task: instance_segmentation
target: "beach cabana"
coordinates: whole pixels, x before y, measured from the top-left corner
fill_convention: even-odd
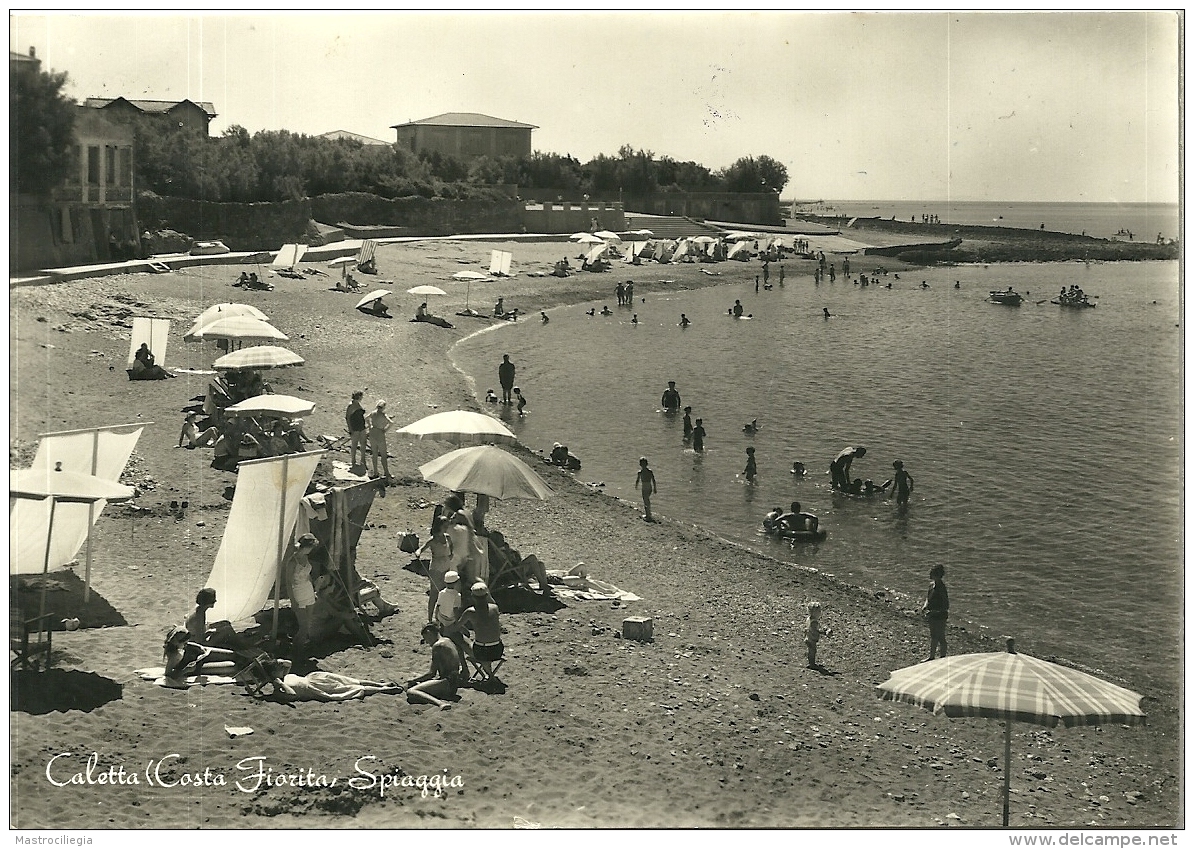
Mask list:
[[[171,321],[165,318],[145,317],[133,317],[133,325],[130,338],[130,346],[127,362],[127,366],[131,368],[134,362],[135,355],[141,344],[145,343],[153,354],[157,365],[164,367],[166,360],[166,352]]]

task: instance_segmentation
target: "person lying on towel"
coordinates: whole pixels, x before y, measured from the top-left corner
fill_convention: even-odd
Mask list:
[[[235,660],[235,654],[231,650],[207,646],[190,641],[191,633],[184,626],[174,626],[168,631],[163,647],[165,666],[164,678],[177,685],[185,685],[186,676],[199,675],[204,664]]]

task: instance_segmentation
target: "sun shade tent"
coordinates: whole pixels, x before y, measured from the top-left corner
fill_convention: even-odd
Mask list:
[[[1109,724],[1132,725],[1144,724],[1146,718],[1140,706],[1141,695],[1089,674],[1014,651],[1014,641],[1008,638],[1007,651],[946,656],[897,670],[877,688],[880,699],[906,702],[949,717],[980,717],[1005,720],[1003,826],[1009,825],[1011,728],[1014,720],[1053,728],[1060,724],[1066,727]]]
[[[512,258],[512,253],[507,251],[491,250],[490,274],[509,277],[510,273]]]
[[[146,343],[149,349],[154,355],[155,363],[159,366],[165,366],[169,332],[172,322],[166,318],[134,317],[127,364],[130,368],[135,360],[135,355],[141,344]]]
[[[261,416],[279,418],[301,417],[310,414],[316,406],[313,402],[287,395],[273,394],[265,394],[249,398],[225,408],[225,415],[236,417],[243,416]]]
[[[316,451],[257,460],[241,461],[237,468],[237,483],[228,520],[212,571],[205,585],[216,590],[218,602],[209,615],[212,621],[227,620],[235,623],[250,618],[266,604],[271,590],[281,577],[281,566],[297,517],[302,497],[324,452]],[[277,627],[277,602],[275,598],[274,635]]]
[[[586,263],[591,264],[603,259],[608,250],[608,245],[603,243],[592,248],[587,254],[585,260]]]
[[[51,529],[51,504],[46,501],[22,499],[10,504],[10,574],[32,574],[49,569],[59,569],[75,559],[81,547],[90,540],[90,530],[107,501],[100,500],[85,504],[74,502],[59,504],[54,508],[53,525]],[[42,434],[32,464],[31,469],[52,470],[59,464],[64,472],[95,476],[112,483],[119,480],[144,428],[153,422],[138,423]],[[87,545],[84,600],[88,600],[92,551]]]
[[[307,245],[299,243],[299,244],[284,244],[270,265],[274,268],[292,269],[301,259],[308,249]]]
[[[41,567],[42,575],[48,574],[55,526],[55,514],[59,505],[86,506],[88,519],[94,512],[94,505],[101,502],[129,500],[135,492],[132,487],[92,475],[63,471],[56,464],[56,468],[35,467],[25,470],[10,472],[10,521],[15,522],[10,529],[15,537],[27,532],[37,533],[41,528],[33,528],[28,520],[23,528],[15,510],[19,504],[30,502],[46,506],[46,515],[44,555]],[[91,524],[86,529],[88,545],[88,571],[85,589],[85,602],[89,595],[89,582],[91,547],[90,542]],[[43,581],[40,604],[39,618],[44,617],[47,586]],[[33,510],[23,513],[26,520],[37,515]]]
[[[284,348],[275,346],[262,345],[247,348],[227,354],[217,359],[213,364],[214,369],[238,369],[247,368],[258,369],[273,368],[304,364],[305,360],[300,356]]]
[[[491,444],[517,444],[517,438],[502,422],[488,415],[461,410],[432,414],[397,430],[396,433],[411,436],[417,439],[429,439],[462,445]]]

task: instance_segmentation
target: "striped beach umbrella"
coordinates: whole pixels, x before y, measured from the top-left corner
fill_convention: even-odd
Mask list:
[[[949,717],[982,717],[1005,721],[1004,787],[1003,826],[1008,826],[1010,783],[1011,730],[1014,721],[1054,727],[1060,724],[1066,727],[1110,724],[1131,725],[1145,724],[1145,715],[1140,707],[1141,695],[1081,671],[1015,652],[1013,639],[1008,639],[1006,652],[979,653],[943,657],[892,672],[888,680],[878,686],[878,696],[885,700],[906,702]]]

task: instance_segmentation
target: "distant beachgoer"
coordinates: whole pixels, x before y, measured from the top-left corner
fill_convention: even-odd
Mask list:
[[[832,317],[827,307],[823,307],[823,318],[828,319]]]
[[[679,327],[684,328],[690,326],[691,322],[686,316],[686,315],[682,313],[680,318]]]
[[[865,447],[847,447],[837,454],[831,463],[829,469],[831,476],[831,487],[844,490],[849,488],[849,476],[853,459],[864,456],[866,452]]]
[[[451,539],[447,532],[449,525],[449,518],[441,513],[433,517],[430,537],[414,554],[415,559],[420,559],[424,552],[430,551],[430,560],[428,568],[429,587],[427,619],[432,622],[440,591],[446,587],[444,577],[450,570],[453,550]]]
[[[517,401],[517,411],[519,416],[524,416],[525,412],[524,411],[527,405],[527,399],[518,387],[513,387],[513,393]]]
[[[781,287],[784,285],[785,275],[785,270],[783,265],[780,265],[779,270],[778,279],[778,283]]]
[[[494,308],[494,316],[501,318],[505,316],[506,312],[504,306],[504,297],[499,297]]]
[[[830,264],[828,268],[829,277],[830,283],[835,282],[835,269],[833,264]]]
[[[216,590],[210,587],[201,589],[197,594],[195,600],[195,608],[184,621],[184,626],[196,642],[209,646],[231,647],[236,641],[236,634],[230,622],[226,620],[210,624],[206,622],[207,612],[216,605],[217,599]]]
[[[541,324],[547,324],[550,319],[543,310],[540,314],[541,316]]]
[[[386,438],[386,432],[394,420],[386,414],[386,400],[379,400],[376,405],[375,410],[368,418],[368,440],[370,451],[372,455],[373,477],[378,477],[378,462],[379,456],[387,480],[391,477],[388,465],[388,452]]]
[[[675,381],[668,381],[668,388],[664,390],[661,399],[661,405],[665,413],[673,414],[681,407],[681,396],[677,390]]]
[[[897,460],[893,462],[893,468],[896,470],[892,482],[894,484],[892,492],[896,495],[897,504],[905,506],[914,487],[914,482],[912,476],[904,469],[902,461]]]
[[[617,303],[620,306],[626,302],[625,293],[625,288],[622,282],[619,282],[616,287],[615,292]]]
[[[613,314],[611,310],[609,310],[608,305],[604,305],[600,313],[600,314],[604,316],[608,316]]]
[[[152,367],[155,363],[155,358],[148,346],[144,341],[134,355],[134,360],[141,363],[146,368]]]
[[[700,452],[704,452],[704,439],[706,434],[702,418],[697,418],[692,433],[692,444],[694,451]]]
[[[357,309],[361,312],[381,318],[390,318],[391,316],[386,305],[380,296],[369,303],[358,306]]]
[[[744,309],[741,304],[740,300],[736,300],[732,309],[732,313],[735,318],[739,318],[744,314]]]
[[[779,532],[816,532],[819,527],[819,518],[813,514],[803,511],[799,502],[795,501],[791,503],[789,511],[779,516],[775,521],[775,526]]]
[[[808,668],[818,668],[817,659],[817,647],[819,639],[822,635],[827,636],[832,636],[832,629],[824,628],[820,625],[821,605],[815,601],[809,603],[807,607],[808,614],[805,625]]]
[[[843,261],[843,273],[849,277],[850,271],[850,267],[849,258],[844,258]]]
[[[693,426],[691,416],[692,407],[690,406],[684,407],[683,426],[683,438],[686,442],[691,439],[693,431]]]
[[[638,320],[637,314],[633,314],[632,319],[631,321],[632,325],[636,325],[639,323]]]
[[[360,466],[364,467],[366,458],[366,414],[361,401],[363,397],[363,391],[353,391],[351,402],[346,411],[346,422],[350,434],[351,450],[351,466],[355,468],[358,464],[356,459],[358,447],[360,451]]]
[[[514,384],[516,369],[515,365],[511,362],[508,354],[504,354],[502,363],[499,365],[498,370],[499,381],[503,391],[502,400],[503,404],[508,405],[512,403],[511,394]]]
[[[925,289],[930,288],[930,285],[926,282],[928,281],[922,281],[921,285],[920,283],[920,288]]]
[[[933,660],[940,646],[940,656],[945,657],[947,653],[946,626],[948,618],[949,604],[948,593],[943,580],[945,569],[943,565],[937,564],[930,571],[931,585],[922,611],[928,623],[930,635],[930,646],[927,660]]]
[[[956,280],[955,283],[954,288],[956,289],[960,289],[960,280]]]
[[[633,301],[634,291],[634,282],[631,280],[627,280],[625,288],[625,292],[626,304],[630,305]]]
[[[596,312],[596,308],[592,308],[585,313],[585,314],[590,317],[591,317],[595,316]]]
[[[759,277],[760,276],[756,275],[755,284],[755,291],[757,295],[759,292]]]
[[[178,447],[182,447],[185,439],[186,447],[190,449],[214,446],[219,434],[215,427],[209,427],[200,434],[197,424],[198,414],[191,412],[185,417],[178,443]]]
[[[755,435],[760,429],[757,423],[757,418],[744,425],[742,429],[745,434],[750,435]]]
[[[488,389],[485,399],[485,402],[491,404],[497,404],[499,400],[496,394],[492,388]]]
[[[464,677],[461,672],[463,659],[454,642],[441,634],[438,626],[433,622],[424,625],[421,632],[423,641],[431,646],[431,658],[430,669],[426,674],[408,681],[406,690],[408,701],[428,703],[445,710],[451,707],[450,699],[455,697]]]
[[[427,307],[427,302],[423,302],[417,307],[415,317],[419,321],[423,321],[427,319],[429,315]]]
[[[743,475],[748,482],[754,483],[757,472],[755,457],[755,449],[749,446],[746,450],[747,458],[746,465],[743,471]]]
[[[657,493],[657,486],[654,474],[649,468],[649,460],[645,457],[641,457],[639,463],[640,467],[636,477],[635,486],[640,488],[645,512],[643,519],[648,522],[654,522],[651,512],[650,499],[652,494]]]
[[[790,473],[797,477],[802,478],[805,476],[806,470],[805,465],[798,461],[794,461],[791,468]]]

